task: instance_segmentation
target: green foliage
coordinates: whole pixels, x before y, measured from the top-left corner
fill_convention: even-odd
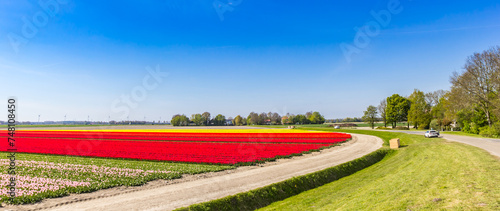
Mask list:
[[[305,115],[299,114],[300,115],[296,115],[294,118],[294,122],[300,124],[309,124],[309,121]]]
[[[202,117],[203,125],[207,126],[208,125],[209,125],[211,117],[211,114],[208,112],[204,112],[202,115],[201,113]]]
[[[408,121],[412,122],[415,127],[418,128],[424,128],[428,126],[431,120],[431,116],[430,112],[431,110],[431,106],[426,102],[425,95],[421,90],[415,89],[413,93],[410,95],[409,100],[411,101],[411,105],[410,109],[408,113]]]
[[[401,122],[406,120],[408,116],[408,110],[409,112],[411,106],[411,102],[407,99],[397,94],[393,94],[393,95],[387,98],[386,117],[387,122],[391,124],[392,124],[393,128],[395,127],[398,122]]]
[[[243,125],[243,118],[239,115],[238,115],[234,118],[233,123],[235,126],[239,126]]]
[[[320,171],[293,178],[287,180],[250,191],[203,203],[189,206],[189,207],[177,209],[177,211],[184,211],[213,210],[253,210],[264,207],[274,202],[282,200],[308,190],[313,189],[347,176],[353,174],[378,162],[388,155],[391,150],[381,149],[362,157],[346,163],[333,167],[328,168]]]
[[[437,130],[439,130],[439,126],[438,121],[437,119],[433,119],[430,123],[430,129]]]
[[[260,121],[261,122],[258,114],[254,112],[252,112],[248,115],[247,120],[247,125],[260,125]]]
[[[221,114],[219,114],[214,118],[213,123],[214,121],[214,125],[218,126],[222,126],[225,125],[226,117]]]
[[[377,107],[371,105],[366,109],[368,110],[364,111],[364,116],[362,117],[363,121],[369,123],[370,127],[373,129],[377,120]]]
[[[198,126],[203,125],[204,121],[204,119],[201,114],[193,114],[191,117],[191,121],[195,123]]]
[[[318,112],[316,112],[318,111],[314,112],[310,115],[308,119],[311,124],[323,124],[325,122],[325,118]]]
[[[187,116],[183,115],[176,114],[178,115],[174,115],[171,121],[171,124],[174,126],[186,126],[188,125],[190,121]]]

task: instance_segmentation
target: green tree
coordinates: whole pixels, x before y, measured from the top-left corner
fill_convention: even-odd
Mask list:
[[[218,114],[214,119],[214,124],[218,126],[222,126],[224,125],[226,120],[225,116],[221,115],[223,114]]]
[[[323,124],[325,121],[325,119],[319,112],[315,111],[316,112],[312,112],[309,116],[308,119],[310,123],[315,124]]]
[[[247,125],[258,125],[260,121],[259,116],[257,113],[253,112],[252,112],[248,115],[247,120]]]
[[[202,115],[203,125],[208,126],[210,124],[211,114],[208,112],[204,112],[204,113],[200,115]]]
[[[191,117],[191,121],[195,123],[198,126],[203,125],[204,121],[204,119],[201,114],[193,114]]]
[[[309,122],[309,121],[305,115],[298,114],[300,115],[296,115],[294,118],[294,122],[296,123],[303,124],[308,124]]]
[[[394,129],[399,121],[400,122],[407,120],[408,114],[409,108],[410,110],[411,103],[409,100],[397,94],[395,94],[387,98],[386,118],[388,123],[391,124]]]
[[[183,115],[176,114],[178,115],[174,115],[171,121],[171,124],[174,126],[187,126],[189,123],[189,118],[187,116]]]
[[[233,124],[236,126],[240,126],[243,125],[243,118],[239,115],[237,115],[233,120]]]
[[[413,123],[416,128],[426,128],[429,124],[431,120],[431,114],[430,116],[431,108],[431,107],[426,100],[425,94],[421,91],[417,89],[415,89],[413,93],[409,96],[409,100],[411,101],[411,105],[410,109],[408,113],[408,121]]]
[[[374,129],[375,123],[377,120],[377,113],[378,115],[377,108],[375,106],[370,105],[365,112],[364,110],[364,116],[362,117],[363,121],[369,123],[370,127],[371,126],[373,130]]]

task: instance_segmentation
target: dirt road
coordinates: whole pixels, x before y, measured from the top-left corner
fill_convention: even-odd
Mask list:
[[[10,207],[12,210],[17,208],[25,210],[31,208],[47,208],[51,210],[166,210],[170,210],[239,193],[261,187],[291,178],[320,170],[346,162],[361,157],[382,147],[383,142],[380,138],[372,136],[353,134],[353,140],[339,147],[334,147],[312,155],[303,156],[292,159],[283,159],[278,161],[273,164],[228,174],[163,186],[156,188],[138,191],[100,198],[71,203],[60,203],[55,205],[51,200],[62,200],[60,199],[48,199],[36,205]],[[90,194],[99,195],[99,191]]]

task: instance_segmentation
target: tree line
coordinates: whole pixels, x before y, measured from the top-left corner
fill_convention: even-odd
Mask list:
[[[450,78],[451,86],[450,90],[440,90],[428,93],[425,93],[417,89],[409,96],[405,97],[395,94],[381,101],[378,107],[370,105],[364,113],[363,119],[374,127],[374,122],[380,120],[384,122],[385,128],[388,124],[395,127],[398,122],[407,121],[409,126],[410,122],[414,128],[422,129],[426,129],[430,128],[442,130],[460,130],[467,133],[478,134],[489,137],[498,137],[500,132],[500,46],[494,46],[480,53],[475,53],[467,58],[464,66],[462,72],[454,72]]]
[[[212,118],[210,112],[205,112],[201,114],[192,114],[190,118],[183,114],[177,114],[172,117],[171,124],[174,126],[186,126],[190,125],[197,126],[212,126],[233,125],[237,126],[248,125],[258,125],[303,124],[322,124],[325,122],[325,118],[317,111],[313,112],[311,111],[304,114],[300,114],[296,115],[287,113],[285,116],[282,116],[277,113],[270,112],[266,113],[264,112],[259,114],[255,112],[251,112],[246,118],[238,115],[234,118],[230,117],[226,119],[225,115],[219,114]]]

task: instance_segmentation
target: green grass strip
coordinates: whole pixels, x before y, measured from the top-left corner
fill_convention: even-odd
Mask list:
[[[177,209],[177,211],[196,210],[253,210],[267,206],[274,202],[279,201],[298,194],[321,186],[337,180],[355,173],[380,161],[393,150],[383,148],[357,159],[332,167],[320,171],[289,179],[284,181],[246,192],[207,202],[193,205],[183,208]]]

